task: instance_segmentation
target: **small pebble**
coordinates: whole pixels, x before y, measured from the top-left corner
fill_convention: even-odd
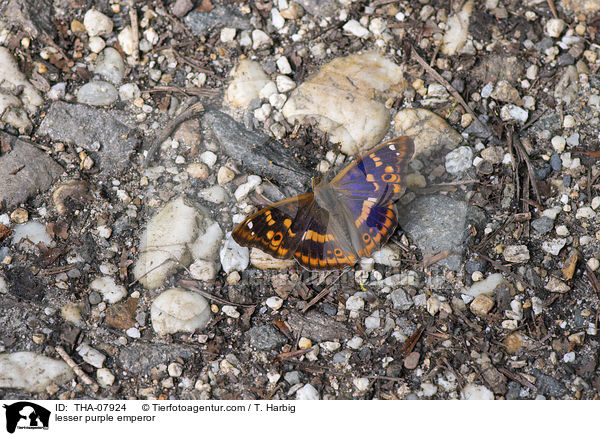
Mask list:
[[[27,210],[23,208],[16,208],[10,215],[11,220],[15,223],[18,224],[22,224],[28,221],[29,217],[29,214]]]
[[[276,64],[281,74],[286,74],[284,75],[290,74],[292,73],[292,69],[287,58],[285,56],[281,56],[276,62]]]
[[[91,37],[99,35],[104,35],[112,32],[113,28],[113,23],[111,19],[107,16],[100,12],[94,9],[90,9],[85,13],[83,24],[89,36]]]
[[[200,160],[204,163],[210,168],[212,168],[215,164],[217,160],[217,155],[211,151],[204,151],[200,156]]]
[[[344,31],[353,35],[359,38],[364,38],[369,35],[369,31],[364,27],[356,20],[352,19],[347,22],[343,27]]]
[[[364,341],[361,337],[357,336],[355,336],[347,342],[346,345],[349,346],[347,347],[355,350],[360,348],[363,345]]]
[[[173,362],[169,364],[167,369],[168,371],[169,376],[174,377],[179,377],[182,375],[183,371],[183,367],[180,363],[174,362]]]
[[[478,294],[475,298],[471,303],[469,307],[472,313],[478,316],[482,316],[487,315],[494,305],[494,300],[488,296],[484,294]]]
[[[310,339],[303,337],[301,337],[298,342],[298,348],[301,349],[308,349],[312,347],[312,342]]]
[[[504,248],[503,255],[506,261],[516,263],[522,263],[527,262],[530,258],[529,250],[526,245],[509,245]]]
[[[566,115],[563,120],[563,127],[569,129],[575,127],[577,124],[575,118],[571,115]]]
[[[413,351],[407,356],[405,358],[403,362],[404,363],[404,367],[408,369],[415,369],[418,365],[420,358],[420,353]]]
[[[566,27],[566,24],[564,20],[557,18],[551,18],[546,24],[545,29],[547,34],[551,37],[556,38],[560,37],[560,36]]]
[[[223,313],[229,317],[232,318],[236,319],[240,317],[240,314],[236,308],[230,305],[226,305],[222,307],[222,309]]]
[[[273,310],[278,310],[282,307],[283,303],[283,299],[279,297],[275,296],[272,296],[267,299],[265,303],[269,307]]]
[[[346,300],[346,304],[345,306],[347,310],[361,310],[364,308],[364,304],[365,304],[363,299],[357,295],[353,295]]]
[[[554,136],[551,140],[552,145],[554,149],[557,153],[561,153],[565,150],[566,140],[563,136]]]
[[[597,271],[600,266],[600,261],[596,258],[590,258],[586,263],[592,271]]]

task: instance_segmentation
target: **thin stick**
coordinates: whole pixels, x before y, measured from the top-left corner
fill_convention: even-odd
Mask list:
[[[345,272],[341,272],[339,276],[326,288],[323,290],[312,299],[302,311],[302,313],[304,313],[311,307],[327,295],[331,290],[333,286],[341,277]]]
[[[210,300],[213,300],[223,304],[228,305],[243,307],[254,307],[258,305],[258,303],[250,304],[234,303],[230,301],[221,298],[213,295],[208,292],[201,289],[194,285],[197,282],[190,280],[180,280],[177,284],[185,288],[190,289],[200,294]]]
[[[452,95],[471,116],[484,131],[490,131],[479,119],[460,94],[456,91],[454,87],[430,66],[417,52],[413,46],[412,48],[412,53],[415,58],[422,67],[430,74],[452,94]]]
[[[75,373],[85,384],[90,386],[93,392],[96,393],[99,389],[98,384],[86,374],[68,354],[62,346],[56,346],[55,348],[57,352],[60,356]]]
[[[129,0],[129,16],[131,24],[133,44],[134,50],[132,56],[135,64],[139,57],[139,53],[138,49],[139,45],[139,36],[138,21],[137,12],[135,8],[135,4],[133,0]]]

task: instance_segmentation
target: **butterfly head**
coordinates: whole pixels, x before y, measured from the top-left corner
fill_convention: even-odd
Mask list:
[[[325,181],[324,180],[321,176],[314,176],[311,181],[313,191],[321,184]]]

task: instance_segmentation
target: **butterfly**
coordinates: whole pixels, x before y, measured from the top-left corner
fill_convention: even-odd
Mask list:
[[[233,239],[240,245],[257,248],[277,258],[284,259],[294,257],[299,264],[310,270],[322,270],[339,269],[354,265],[360,257],[368,257],[389,239],[397,224],[397,212],[393,202],[401,197],[405,189],[408,164],[414,152],[414,143],[410,137],[398,137],[379,145],[355,160],[330,181],[313,182],[313,192],[291,197],[262,209],[248,217],[236,227],[232,233]]]

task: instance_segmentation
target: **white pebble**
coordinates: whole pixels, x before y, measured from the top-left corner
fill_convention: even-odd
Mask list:
[[[217,155],[211,151],[204,151],[200,156],[200,160],[206,164],[209,168],[213,167],[217,160]]]
[[[97,368],[102,368],[106,357],[103,353],[93,348],[87,343],[82,343],[76,349],[78,353],[83,359],[84,361]]]
[[[281,29],[283,28],[285,24],[285,20],[281,15],[279,11],[275,8],[271,8],[271,19],[273,26],[277,29]]]
[[[276,64],[281,74],[286,74],[284,75],[290,74],[292,73],[292,69],[288,60],[284,55],[277,60]]]
[[[269,100],[270,96],[277,93],[277,85],[272,81],[268,81],[260,90],[258,94],[259,98]]]
[[[203,329],[208,324],[211,314],[209,305],[206,299],[199,294],[178,288],[171,288],[156,297],[151,307],[151,317],[153,329],[160,335],[174,333],[182,331],[187,332],[193,332],[197,329]]]
[[[552,145],[554,149],[557,153],[561,153],[565,150],[566,140],[564,137],[560,136],[554,136],[551,140]]]
[[[99,384],[103,387],[108,387],[112,386],[115,380],[115,377],[109,369],[105,368],[101,368],[97,370],[96,375]]]
[[[355,350],[360,348],[363,345],[364,341],[361,337],[357,336],[355,336],[349,340],[348,341],[346,345],[350,348]]]
[[[521,123],[526,123],[529,114],[527,110],[515,105],[511,104],[507,104],[501,108],[500,112],[500,116],[503,121],[517,121]]]
[[[235,198],[238,202],[242,200],[254,189],[260,184],[262,180],[259,176],[251,175],[247,177],[247,182],[239,186],[234,193]]]
[[[215,279],[217,275],[217,268],[214,262],[201,259],[199,259],[190,265],[190,274],[194,279],[207,282]]]
[[[98,36],[94,36],[89,38],[88,45],[90,49],[93,53],[99,53],[105,48],[106,44],[104,40],[100,37]]]
[[[226,305],[222,307],[222,310],[224,314],[231,318],[235,318],[236,319],[240,317],[240,314],[238,310],[234,307],[230,305]]]
[[[236,33],[236,29],[232,28],[228,28],[226,27],[221,30],[220,37],[221,42],[226,43],[232,42],[235,38]]]
[[[271,45],[272,41],[270,37],[263,31],[259,29],[252,30],[252,39],[253,43],[252,48],[255,50]]]
[[[318,392],[315,387],[310,384],[307,384],[302,387],[296,391],[296,399],[299,400],[319,400],[319,396]]]
[[[369,31],[357,21],[353,19],[351,20],[350,20],[343,26],[343,30],[354,35],[355,36],[361,38],[367,37],[369,35]]]
[[[347,310],[360,310],[364,308],[365,301],[359,296],[357,295],[353,295],[346,300],[346,304],[345,306]]]
[[[113,277],[105,276],[94,279],[89,285],[90,289],[94,290],[102,294],[104,300],[110,304],[116,303],[123,299],[127,294],[126,288],[122,285],[116,283]]]
[[[85,28],[87,32],[90,37],[107,34],[112,32],[113,28],[113,23],[111,19],[107,16],[100,12],[94,9],[91,9],[86,12],[83,22]]]
[[[290,78],[288,76],[282,75],[278,75],[276,79],[276,82],[277,88],[280,93],[284,93],[290,91],[296,87],[296,83]]]
[[[600,261],[596,258],[590,258],[586,263],[592,271],[596,271],[600,266]]]
[[[596,216],[596,212],[590,207],[586,206],[579,208],[576,213],[576,219],[580,219],[583,218],[588,219],[592,219]]]
[[[379,328],[381,324],[381,320],[378,309],[369,316],[365,318],[365,325],[366,329],[371,330],[373,330]]]
[[[127,26],[118,34],[117,38],[121,47],[126,54],[130,56],[135,52],[137,48],[133,30],[132,30],[131,26]]]
[[[545,30],[548,35],[554,38],[560,37],[566,26],[566,24],[564,20],[557,18],[551,18],[546,24]]]
[[[575,118],[571,115],[566,115],[563,120],[563,127],[566,128],[572,128],[576,126],[576,122]]]
[[[273,310],[279,310],[283,304],[283,299],[277,296],[273,296],[268,298],[265,302],[268,307],[269,307]]]

